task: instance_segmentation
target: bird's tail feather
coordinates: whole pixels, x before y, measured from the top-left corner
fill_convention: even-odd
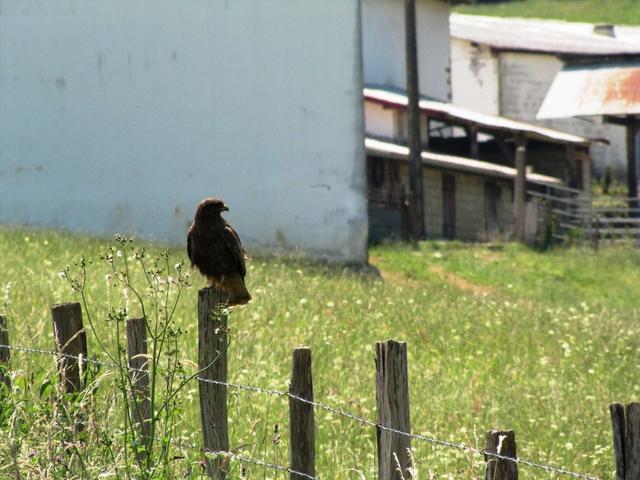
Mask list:
[[[237,274],[229,275],[220,280],[209,277],[209,281],[212,287],[217,287],[224,291],[228,296],[228,305],[230,306],[247,304],[252,298],[246,287],[244,280],[241,275]]]

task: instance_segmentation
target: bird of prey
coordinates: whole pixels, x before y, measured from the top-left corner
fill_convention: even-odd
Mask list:
[[[235,230],[229,225],[220,214],[225,211],[229,211],[228,206],[219,198],[213,197],[202,200],[196,210],[194,221],[189,229],[187,237],[187,250],[191,265],[199,270],[207,279],[210,286],[218,288],[226,293],[229,306],[246,304],[252,299],[245,285],[244,280],[246,273],[245,259],[246,253]]]

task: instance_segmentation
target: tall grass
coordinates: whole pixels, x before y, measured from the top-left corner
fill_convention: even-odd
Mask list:
[[[417,251],[402,247],[380,247],[371,251],[372,262],[381,269],[383,277],[294,260],[257,258],[249,263],[248,286],[255,299],[249,306],[230,312],[229,380],[233,382],[286,390],[292,348],[304,344],[313,348],[315,399],[375,420],[374,341],[389,338],[408,341],[411,419],[416,432],[482,447],[484,432],[494,427],[515,429],[521,457],[561,465],[603,477],[612,475],[613,465],[607,407],[610,401],[632,401],[640,392],[638,352],[639,345],[637,285],[640,254],[629,248],[603,250],[599,255],[574,248],[541,254],[516,245],[480,246],[428,241]],[[13,351],[12,368],[15,389],[3,408],[0,447],[0,478],[11,478],[18,470],[23,478],[65,478],[70,468],[80,477],[79,457],[90,476],[113,475],[114,466],[123,467],[123,455],[110,457],[103,431],[120,433],[124,424],[112,373],[98,372],[99,387],[93,399],[93,436],[70,453],[56,434],[64,421],[54,422],[56,404],[51,399],[55,378],[52,358]],[[56,273],[82,255],[97,260],[108,240],[50,232],[0,228],[0,268],[3,284],[13,283],[7,308],[12,344],[52,348],[50,304],[79,298]],[[230,437],[234,452],[284,465],[288,462],[287,399],[231,389],[229,393]],[[316,411],[318,471],[321,478],[375,478],[375,431],[324,411]],[[189,383],[176,398],[175,417],[167,478],[198,478],[203,475],[199,422],[197,384]],[[412,452],[421,478],[482,478],[483,459],[462,452],[415,441]],[[87,271],[86,291],[99,339],[113,338],[113,325],[106,321],[110,304],[128,301],[120,289],[107,285],[110,266],[96,260]],[[176,353],[186,372],[194,372],[197,359],[197,289],[205,284],[196,276],[192,286],[185,286],[174,314],[176,328],[180,328]],[[284,474],[246,465],[248,478],[287,478]],[[546,474],[521,467],[523,478],[547,478]],[[171,253],[169,266],[186,260],[181,248]],[[150,256],[160,255],[164,245],[142,244]],[[95,338],[89,341],[89,352],[101,351]],[[234,476],[241,478],[241,465],[233,461]],[[132,282],[145,281],[134,273]]]

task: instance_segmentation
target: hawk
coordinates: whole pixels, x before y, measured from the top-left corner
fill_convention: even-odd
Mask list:
[[[192,266],[207,278],[210,286],[219,288],[228,295],[228,305],[244,305],[250,301],[251,297],[245,285],[244,280],[246,273],[245,259],[246,253],[235,230],[226,222],[221,213],[230,209],[220,198],[213,197],[202,200],[196,210],[194,221],[189,229],[187,237],[187,252]]]

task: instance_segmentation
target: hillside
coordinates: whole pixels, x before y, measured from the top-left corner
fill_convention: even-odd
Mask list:
[[[478,15],[486,15],[506,17],[516,17],[554,19],[576,22],[599,23],[611,23],[619,25],[640,25],[640,4],[635,0],[515,0],[485,4],[466,5],[462,4],[453,8],[454,12]]]

